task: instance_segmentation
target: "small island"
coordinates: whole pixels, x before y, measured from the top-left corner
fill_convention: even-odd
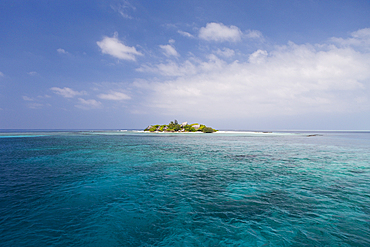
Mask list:
[[[218,131],[210,127],[204,126],[206,125],[196,123],[190,124],[187,123],[189,122],[184,122],[180,125],[176,119],[175,121],[171,121],[168,125],[150,125],[143,131],[156,132],[195,132],[212,133]]]

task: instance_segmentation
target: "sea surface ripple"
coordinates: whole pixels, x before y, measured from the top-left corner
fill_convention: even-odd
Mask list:
[[[248,133],[184,134],[154,134],[129,132],[74,132],[22,134],[2,134],[0,140],[0,246],[370,246],[370,133],[335,133],[325,132],[318,135],[283,133],[258,134]]]

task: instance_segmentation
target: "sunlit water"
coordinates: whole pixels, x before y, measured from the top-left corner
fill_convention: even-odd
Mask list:
[[[149,134],[129,132],[62,132],[0,133],[0,246],[370,246],[370,133],[342,133],[328,132],[313,136],[309,133],[225,133],[203,134]]]

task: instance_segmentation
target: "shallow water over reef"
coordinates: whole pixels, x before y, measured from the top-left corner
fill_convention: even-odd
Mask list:
[[[233,133],[193,134],[153,134],[126,131],[128,132],[69,132],[1,133],[0,140],[0,246],[370,246],[370,132],[322,132],[317,135],[309,133]]]

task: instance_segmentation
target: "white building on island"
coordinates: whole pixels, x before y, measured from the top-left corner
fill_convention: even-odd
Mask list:
[[[193,126],[196,130],[200,128],[200,124],[196,124],[198,125],[192,125],[192,128]]]

